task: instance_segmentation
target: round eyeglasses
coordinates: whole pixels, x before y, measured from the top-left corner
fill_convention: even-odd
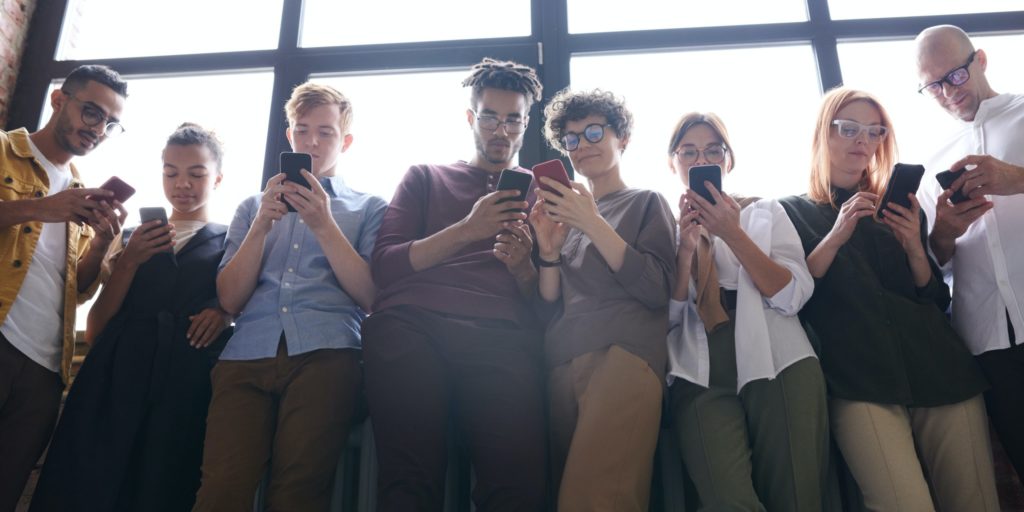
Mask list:
[[[918,89],[918,94],[926,94],[932,97],[939,97],[943,92],[943,84],[947,83],[954,87],[958,87],[964,84],[970,79],[969,66],[973,61],[977,52],[973,51],[969,56],[965,64],[950,71],[938,80],[925,84]]]
[[[116,136],[124,133],[125,129],[119,122],[113,121],[99,108],[90,102],[83,101],[70,94],[64,93],[72,100],[80,104],[81,118],[82,122],[89,127],[92,127],[103,124],[103,130],[100,135],[106,134],[109,137]]]
[[[525,128],[525,122],[521,119],[511,119],[501,120],[495,116],[487,114],[476,115],[476,119],[478,124],[482,129],[493,132],[498,130],[500,126],[504,125],[506,133],[511,134],[518,134],[523,132]]]
[[[566,132],[561,139],[562,146],[567,151],[571,152],[576,150],[579,146],[582,137],[592,144],[595,144],[603,140],[605,133],[605,128],[611,125],[605,124],[593,123],[586,126],[582,133],[570,132]]]
[[[880,125],[864,125],[851,120],[834,120],[832,124],[837,127],[837,131],[840,137],[850,139],[857,138],[861,133],[866,132],[869,142],[877,142],[885,138],[889,131],[887,127]]]
[[[725,160],[727,149],[724,144],[713,143],[708,145],[701,149],[691,144],[686,144],[679,147],[673,154],[684,164],[694,164],[702,154],[704,158],[709,164],[720,164]]]

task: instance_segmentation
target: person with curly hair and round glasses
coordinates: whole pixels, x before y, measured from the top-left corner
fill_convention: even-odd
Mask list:
[[[664,341],[668,299],[674,274],[674,219],[667,201],[657,192],[627,187],[621,169],[622,155],[629,143],[633,118],[621,99],[605,91],[574,92],[567,90],[558,93],[545,108],[547,142],[569,158],[576,173],[586,179],[589,186],[573,182],[571,188],[543,176],[539,183],[554,190],[537,189],[539,199],[530,214],[539,250],[539,293],[553,315],[545,333],[552,470],[557,486],[559,511],[647,511],[654,453],[659,431],[666,352]]]

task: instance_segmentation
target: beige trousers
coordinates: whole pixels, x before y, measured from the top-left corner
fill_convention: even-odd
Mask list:
[[[865,506],[872,511],[890,511],[995,512],[999,510],[985,408],[982,395],[961,402],[945,406],[921,408],[834,399],[830,401],[830,418],[835,440],[863,494]]]
[[[662,383],[644,360],[617,346],[585,354],[551,370],[549,377],[552,472],[556,482],[559,512],[647,512],[653,467],[653,458],[660,426]]]

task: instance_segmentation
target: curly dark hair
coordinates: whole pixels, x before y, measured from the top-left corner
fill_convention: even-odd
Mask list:
[[[213,157],[217,167],[218,174],[221,174],[223,155],[223,145],[216,133],[201,126],[195,123],[184,122],[167,138],[166,145],[184,146],[197,145],[205,146],[210,152]]]
[[[597,115],[605,117],[607,124],[612,128],[619,139],[625,139],[630,136],[633,122],[633,117],[630,111],[626,108],[624,100],[618,97],[611,92],[598,89],[574,92],[567,88],[560,91],[554,96],[544,109],[545,121],[545,136],[549,145],[553,148],[565,154],[561,140],[565,133],[566,122],[580,120],[592,115]]]
[[[528,110],[533,103],[541,101],[543,88],[534,69],[528,66],[511,61],[502,61],[489,58],[485,58],[480,62],[472,67],[470,76],[463,80],[462,85],[466,87],[472,87],[471,102],[471,107],[475,109],[484,88],[490,88],[517,92],[522,94],[526,97]]]

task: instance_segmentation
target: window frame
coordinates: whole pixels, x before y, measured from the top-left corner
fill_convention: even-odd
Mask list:
[[[303,0],[284,0],[277,49],[271,50],[72,61],[59,61],[54,59],[68,0],[40,1],[32,18],[25,51],[6,126],[37,129],[45,94],[52,80],[62,78],[77,65],[99,63],[109,65],[124,75],[178,74],[268,68],[275,70],[270,116],[267,122],[263,176],[260,188],[275,171],[278,152],[288,150],[283,109],[292,88],[316,74],[371,73],[382,71],[466,68],[486,56],[511,59],[536,67],[545,86],[545,100],[570,83],[569,60],[574,55],[731,47],[745,47],[810,42],[814,52],[821,92],[843,83],[836,41],[894,39],[912,37],[926,27],[943,23],[955,24],[970,33],[1024,32],[1024,11],[845,20],[831,20],[827,0],[806,0],[808,20],[804,22],[573,34],[569,34],[567,0],[531,0],[531,37],[522,37],[308,48],[298,47]],[[519,159],[524,166],[560,156],[543,140],[540,122],[530,123]],[[535,121],[542,117],[540,104],[530,112]]]

